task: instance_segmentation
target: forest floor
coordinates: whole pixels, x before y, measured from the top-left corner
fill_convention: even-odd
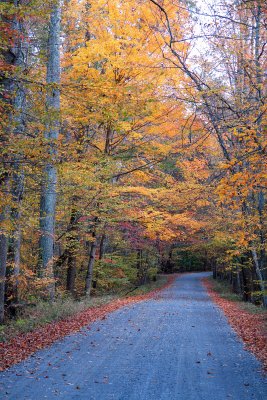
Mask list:
[[[76,333],[57,341],[49,347],[38,351],[26,360],[8,369],[0,374],[0,383],[2,387],[3,399],[37,400],[59,398],[64,399],[112,400],[174,400],[178,399],[195,400],[240,400],[262,400],[266,398],[266,382],[261,370],[261,364],[250,352],[245,350],[242,342],[230,326],[221,310],[212,300],[202,282],[203,277],[207,277],[208,273],[192,273],[178,276],[172,285],[155,295],[138,302],[128,302],[122,307],[98,320]]]

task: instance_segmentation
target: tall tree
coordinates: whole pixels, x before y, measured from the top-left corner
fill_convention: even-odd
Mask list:
[[[3,114],[3,118],[1,122],[2,128],[1,140],[3,145],[8,147],[10,143],[18,141],[23,133],[24,129],[23,116],[25,105],[25,93],[22,81],[22,76],[27,64],[27,52],[28,46],[25,34],[25,28],[23,19],[18,15],[24,5],[19,1],[1,1],[1,25],[2,31],[1,40],[2,44],[1,59],[2,74],[1,75],[1,106]],[[1,264],[0,269],[1,273],[0,292],[0,319],[3,320],[3,308],[5,292],[6,268],[8,245],[9,237],[11,244],[11,256],[12,272],[14,276],[13,294],[13,298],[17,299],[18,279],[20,267],[20,247],[21,243],[20,220],[20,210],[23,192],[23,180],[22,156],[15,151],[14,154],[10,153],[5,155],[6,161],[3,161],[1,172],[1,185],[4,195],[8,197],[9,203],[12,207],[8,207],[4,199],[1,205],[3,208],[0,216],[2,228],[1,227],[0,254]],[[10,223],[9,229],[5,229],[5,225],[11,218],[12,228]]]
[[[55,224],[55,217],[57,194],[57,169],[56,164],[57,144],[60,128],[60,67],[61,13],[61,6],[60,1],[56,1],[52,7],[49,29],[48,51],[47,74],[46,80],[47,86],[46,110],[48,123],[46,127],[45,136],[48,146],[48,160],[45,165],[42,186],[40,210],[40,246],[41,260],[39,268],[39,276],[44,277],[49,279],[48,290],[50,299],[54,299],[55,293],[55,286],[53,268],[54,246]]]

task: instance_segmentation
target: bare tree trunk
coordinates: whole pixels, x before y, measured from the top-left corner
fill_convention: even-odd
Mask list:
[[[106,236],[104,233],[101,237],[99,248],[99,260],[102,260],[103,259],[105,254],[106,240]]]
[[[247,270],[244,265],[241,266],[242,282],[242,291],[243,301],[247,301],[251,302],[251,287],[249,278],[247,275]]]
[[[21,20],[15,18],[12,24],[12,27],[16,35],[12,51],[15,57],[14,64],[16,67],[16,81],[12,81],[12,92],[14,93],[12,122],[14,124],[13,131],[15,136],[19,137],[23,136],[25,132],[24,111],[26,104],[26,98],[25,89],[21,79],[21,77],[27,67],[28,55],[28,50],[29,44],[25,35],[26,34],[25,23]],[[10,260],[13,267],[12,273],[14,277],[12,292],[13,300],[18,301],[18,279],[20,272],[21,230],[21,207],[24,189],[24,173],[22,159],[23,154],[16,154],[12,166],[12,177],[11,192],[14,205],[11,211],[11,216],[14,228],[11,239],[11,255]],[[19,1],[14,1],[15,5],[19,7]]]
[[[3,101],[11,106],[7,108],[6,118],[8,122],[6,130],[0,141],[5,145],[5,141],[8,142],[10,133],[18,134],[23,131],[23,118],[22,114],[25,100],[25,96],[19,74],[23,71],[26,64],[28,44],[23,35],[23,22],[18,20],[16,16],[12,17],[1,14],[1,21],[6,24],[12,35],[6,47],[1,47],[1,58],[3,58],[7,66],[17,67],[14,69],[8,69],[6,74],[4,69],[0,76],[1,80],[0,96]],[[20,218],[20,208],[23,190],[23,173],[21,167],[21,158],[19,154],[9,156],[9,166],[4,161],[4,178],[1,177],[1,185],[5,196],[12,195],[12,199],[16,205],[12,211],[5,206],[0,216],[0,223],[12,217],[15,228],[11,234],[13,238],[12,243],[12,260],[14,268],[13,272],[16,276],[13,296],[17,298],[17,278],[19,274],[20,266],[20,254],[21,232],[19,220]],[[1,264],[0,269],[1,282],[0,297],[0,320],[3,319],[7,259],[8,245],[8,233],[1,230],[0,251]],[[9,3],[14,7],[18,7],[20,2],[16,0],[12,1],[0,1],[0,3]]]
[[[146,279],[146,271],[144,270],[143,259],[143,251],[142,249],[138,249],[137,252],[137,283],[138,285],[142,285],[145,283]]]
[[[255,268],[255,270],[258,280],[261,291],[262,292],[263,304],[264,307],[267,307],[267,297],[265,293],[266,293],[265,282],[263,278],[262,271],[261,271],[257,253],[256,249],[252,249],[251,252],[252,255]]]
[[[13,166],[14,170],[12,178],[12,185],[11,189],[12,199],[15,205],[11,212],[11,217],[14,227],[14,228],[11,234],[10,247],[10,253],[9,260],[13,268],[12,269],[11,275],[13,275],[13,283],[11,288],[12,292],[12,301],[18,302],[19,296],[18,290],[19,282],[20,269],[21,255],[21,209],[23,197],[24,189],[24,174],[22,165],[20,165],[20,161],[17,159]]]
[[[7,257],[8,239],[5,233],[0,233],[0,323],[2,323],[4,319],[4,313],[5,293],[5,287],[6,271]]]
[[[19,277],[20,273],[21,253],[21,228],[20,221],[21,215],[20,211],[16,211],[16,214],[12,213],[14,218],[16,219],[15,221],[16,225],[15,230],[12,234],[11,251],[11,260],[9,261],[13,261],[13,268],[12,273],[13,277],[12,288],[11,287],[12,293],[12,301],[14,302],[18,302],[19,300]],[[20,204],[18,204],[19,208]]]
[[[40,215],[40,229],[41,233],[40,244],[40,250],[41,262],[39,268],[39,276],[48,278],[51,280],[47,288],[50,299],[53,300],[55,295],[55,287],[53,267],[54,245],[55,215],[57,195],[57,170],[55,164],[56,149],[60,126],[60,93],[58,85],[60,84],[60,40],[61,18],[61,11],[60,2],[56,1],[53,7],[51,14],[49,31],[48,52],[47,77],[48,91],[46,103],[50,120],[45,133],[45,137],[49,144],[49,160],[44,168],[44,172],[41,196]]]
[[[74,251],[69,250],[68,260],[67,279],[66,286],[66,290],[74,294],[75,290],[76,271],[77,270],[76,265],[76,255],[72,252]]]
[[[66,289],[74,294],[75,289],[76,271],[77,270],[76,265],[76,260],[78,248],[77,238],[78,222],[78,217],[79,213],[74,206],[71,212],[70,225],[70,230],[68,234],[68,240],[66,250],[68,257],[68,263],[67,276]],[[74,205],[77,200],[74,195],[73,200]]]
[[[216,258],[212,259],[214,258],[211,259],[212,267],[213,279],[217,279],[217,260]]]
[[[93,270],[95,259],[96,252],[98,243],[98,239],[96,235],[94,233],[93,236],[95,236],[95,240],[91,245],[89,259],[87,270],[86,280],[85,283],[85,295],[89,297],[90,296],[91,286],[92,284]]]
[[[8,240],[8,235],[5,231],[5,230],[1,228],[2,223],[6,221],[8,209],[6,206],[2,212],[1,211],[0,218],[0,323],[3,323],[4,318],[5,294],[6,271],[7,262]],[[5,191],[6,188],[8,191],[8,176],[6,176],[4,180],[0,183]]]

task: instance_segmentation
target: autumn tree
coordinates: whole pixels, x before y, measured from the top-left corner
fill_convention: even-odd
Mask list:
[[[1,139],[2,145],[8,148],[12,141],[18,142],[24,135],[25,129],[25,88],[23,82],[24,72],[27,66],[28,46],[26,38],[26,28],[27,20],[24,14],[27,8],[27,4],[23,3],[20,7],[20,2],[14,1],[0,1],[1,21],[1,84],[1,108],[2,112],[1,127]],[[5,152],[1,155],[5,158],[1,160],[1,192],[3,196],[1,200],[1,221],[2,223],[1,234],[0,256],[1,260],[1,288],[0,292],[1,314],[0,319],[3,320],[3,308],[5,292],[6,267],[9,243],[10,241],[10,260],[13,279],[13,297],[17,300],[18,292],[18,278],[20,270],[21,237],[20,214],[21,204],[24,187],[23,156],[21,151],[14,150],[13,153]]]
[[[189,78],[198,94],[192,93],[191,102],[195,104],[198,111],[205,119],[207,131],[216,137],[222,153],[223,158],[216,168],[218,191],[219,196],[225,207],[232,210],[231,218],[237,220],[237,229],[233,231],[235,243],[241,253],[245,251],[250,252],[256,279],[259,283],[265,304],[264,285],[266,278],[266,259],[265,255],[266,237],[266,214],[264,197],[265,185],[264,171],[266,167],[266,146],[264,133],[266,116],[265,111],[266,98],[264,69],[266,64],[266,59],[264,49],[266,42],[266,29],[264,17],[266,6],[263,1],[251,2],[245,2],[241,1],[234,4],[224,1],[211,5],[207,12],[191,11],[205,17],[209,24],[204,24],[200,37],[205,40],[207,54],[212,49],[213,57],[207,55],[190,57],[176,48],[179,41],[175,34],[175,29],[170,20],[168,10],[163,3],[151,0],[152,5],[156,7],[159,20],[163,19],[161,36],[165,37],[165,57]],[[193,35],[184,40],[192,43],[198,36]],[[201,72],[192,66],[192,62],[197,62]],[[177,3],[177,12],[181,12],[181,6]]]

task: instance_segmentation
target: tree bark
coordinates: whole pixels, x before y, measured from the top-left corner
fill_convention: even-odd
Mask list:
[[[103,259],[105,254],[106,240],[106,236],[104,233],[101,237],[99,248],[99,260],[102,260]]]
[[[262,293],[263,305],[266,309],[267,307],[267,300],[266,291],[265,282],[263,278],[262,271],[261,271],[257,253],[256,249],[253,248],[251,251],[252,256],[255,268],[255,271],[257,276],[260,289]]]
[[[147,277],[146,272],[144,268],[143,255],[143,251],[142,249],[138,249],[137,252],[137,283],[138,285],[142,285],[146,283],[146,279]]]
[[[5,294],[5,289],[6,271],[7,257],[8,239],[5,233],[0,233],[0,323],[3,323],[4,318],[4,314]]]
[[[76,264],[76,255],[73,251],[69,250],[68,261],[67,278],[66,287],[67,291],[71,292],[73,295],[75,291],[76,269],[77,271]]]
[[[89,259],[87,270],[87,272],[85,284],[85,294],[88,298],[90,295],[91,288],[93,275],[93,270],[95,259],[96,251],[97,249],[98,239],[94,232],[93,236],[95,237],[95,240],[96,241],[92,242],[90,250]]]
[[[68,256],[68,263],[67,276],[66,289],[74,294],[75,288],[76,272],[77,268],[76,264],[76,260],[78,248],[78,244],[77,240],[78,240],[77,234],[78,226],[78,217],[80,213],[76,210],[75,206],[72,208],[70,221],[69,226],[70,226],[70,230],[68,234],[68,239],[66,249]],[[77,200],[74,195],[73,200],[74,205]]]
[[[45,165],[42,185],[40,209],[40,230],[41,234],[40,243],[40,255],[41,261],[39,267],[39,277],[45,277],[51,279],[47,287],[48,295],[52,301],[55,296],[55,287],[53,267],[54,245],[55,217],[57,194],[57,170],[55,164],[55,159],[57,151],[57,143],[60,127],[60,93],[59,89],[60,79],[60,40],[61,18],[61,11],[60,2],[57,0],[52,9],[50,20],[48,47],[47,79],[48,91],[46,102],[47,110],[49,118],[49,123],[46,129],[45,136],[49,145],[49,160]]]
[[[20,75],[24,70],[26,65],[28,44],[24,36],[24,32],[23,21],[15,16],[11,18],[5,15],[1,15],[1,21],[7,26],[7,30],[10,30],[11,37],[8,43],[1,50],[1,56],[8,67],[12,66],[14,69],[8,69],[6,73],[4,68],[0,75],[1,83],[0,97],[3,102],[10,105],[6,114],[7,126],[0,140],[4,146],[9,139],[11,133],[18,135],[22,133],[24,129],[23,118],[23,108],[25,104],[25,93],[20,79]],[[17,298],[18,286],[18,277],[20,269],[20,245],[21,241],[20,216],[20,209],[22,197],[24,176],[21,164],[21,154],[11,155],[8,160],[9,164],[3,163],[4,171],[3,175],[0,179],[3,190],[5,196],[11,195],[13,201],[16,205],[12,210],[5,206],[0,216],[1,223],[11,218],[12,222],[15,227],[11,233],[12,255],[13,273],[15,276],[13,292],[13,297]],[[0,304],[1,314],[0,319],[3,319],[5,287],[8,245],[8,238],[10,232],[1,231],[0,249],[1,257],[0,276],[1,274]],[[19,1],[0,1],[0,3],[7,3],[14,7],[20,6]]]
[[[12,233],[11,246],[11,258],[10,260],[13,265],[13,274],[14,278],[13,289],[13,300],[18,301],[18,279],[20,272],[21,233],[21,208],[24,190],[24,173],[22,159],[22,154],[16,154],[12,166],[13,171],[12,176],[12,182],[11,189],[12,199],[15,205],[11,211],[11,217],[13,221],[14,229]],[[19,76],[24,71],[27,66],[28,44],[25,35],[25,29],[22,22],[15,19],[13,26],[17,36],[13,52],[15,59],[14,65],[18,68],[18,73],[17,82],[13,84],[13,91],[15,95],[13,103],[13,114],[14,132],[15,136],[24,135],[25,129],[24,118],[23,114],[26,106],[26,97],[25,90]],[[15,5],[19,5],[17,1]]]
[[[4,319],[5,303],[5,294],[6,272],[7,260],[8,242],[8,235],[6,231],[5,233],[5,230],[1,228],[1,225],[6,221],[8,209],[6,206],[2,212],[1,211],[0,218],[0,323],[3,323]],[[2,184],[4,189],[7,188],[8,184],[8,179],[7,175],[4,181],[0,183]]]
[[[249,277],[247,275],[247,270],[243,264],[241,267],[242,285],[242,292],[243,300],[247,302],[247,301],[251,302],[251,290]]]

